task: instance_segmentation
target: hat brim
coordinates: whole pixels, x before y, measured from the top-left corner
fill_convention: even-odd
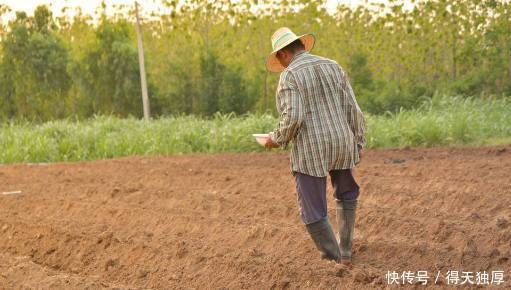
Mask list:
[[[268,58],[266,63],[266,67],[269,71],[274,72],[282,72],[285,68],[285,67],[281,65],[276,56],[277,52],[297,39],[300,39],[304,45],[305,51],[309,52],[313,49],[315,42],[315,38],[313,34],[305,34],[300,36],[295,39],[291,39],[286,43],[285,43],[280,47],[273,51]]]

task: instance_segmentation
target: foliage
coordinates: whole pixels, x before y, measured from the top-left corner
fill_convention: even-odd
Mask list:
[[[191,0],[187,1],[162,1],[165,10],[155,12],[144,20],[143,30],[152,112],[157,116],[183,113],[210,116],[217,112],[275,112],[273,97],[278,75],[266,73],[264,64],[271,47],[269,38],[275,29],[285,25],[300,33],[313,32],[318,40],[313,52],[335,60],[348,71],[362,109],[375,114],[415,107],[424,99],[439,94],[474,96],[494,96],[511,95],[511,1],[479,0],[428,0],[415,2],[413,9],[405,9],[402,1],[392,0],[383,4],[371,3],[354,9],[339,4],[335,11],[327,11],[322,0],[275,0],[259,2],[256,10],[252,0],[230,1]],[[0,25],[0,121],[19,117],[40,120],[49,120],[67,117],[87,118],[97,114],[114,114],[118,116],[142,116],[133,10],[120,7],[108,15],[104,5],[93,18],[78,11],[75,17],[54,17],[45,6],[39,6],[32,17],[20,12],[10,23]],[[0,16],[10,10],[4,5],[0,5]]]
[[[5,107],[0,108],[0,112],[8,117],[22,117],[37,116],[44,119],[55,117],[63,117],[66,113],[60,105],[61,100],[66,97],[71,84],[67,69],[67,65],[69,60],[67,47],[59,35],[50,13],[46,8],[41,6],[36,9],[32,18],[21,12],[17,13],[16,19],[10,26],[11,30],[2,41],[2,61],[0,65],[0,96]]]
[[[81,115],[89,116],[95,113],[114,113],[120,116],[126,116],[131,115],[140,116],[140,90],[138,60],[137,51],[131,40],[131,25],[125,20],[114,21],[106,18],[104,14],[95,32],[95,37],[87,47],[81,52],[82,56],[73,62],[71,71],[77,87],[77,98],[81,100],[80,106],[83,111]]]
[[[210,118],[195,117],[190,115],[163,117],[149,122],[133,118],[120,118],[109,116],[98,116],[82,121],[69,119],[52,121],[40,124],[19,120],[0,125],[0,163],[68,161],[97,159],[133,155],[178,154],[197,152],[241,152],[264,151],[255,141],[250,134],[270,132],[278,121],[270,114],[251,114],[240,116],[216,113]],[[511,98],[493,99],[486,100],[455,97],[442,97],[436,96],[430,101],[425,101],[419,108],[380,115],[367,115],[367,144],[371,148],[411,146],[430,146],[459,144],[493,144],[511,141],[511,116],[508,112],[511,104]]]

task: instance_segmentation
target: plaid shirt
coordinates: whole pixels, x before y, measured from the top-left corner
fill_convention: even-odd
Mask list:
[[[363,115],[356,101],[355,96],[343,69],[334,61],[305,52],[301,52],[295,56],[288,67],[281,73],[276,95],[276,103],[280,118],[278,126],[270,135],[273,141],[286,149],[289,142],[293,141],[293,147],[291,153],[291,171],[295,171],[309,175],[321,177],[326,176],[330,170],[353,168],[359,161],[359,151],[365,144],[364,132],[365,128],[365,123]]]

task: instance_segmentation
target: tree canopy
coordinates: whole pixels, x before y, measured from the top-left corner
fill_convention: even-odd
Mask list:
[[[322,0],[226,1],[199,0],[162,2],[167,12],[154,12],[142,25],[152,113],[156,115],[182,114],[211,115],[218,112],[274,111],[274,90],[279,75],[265,72],[265,61],[271,50],[270,36],[278,27],[287,26],[297,33],[313,33],[317,40],[313,53],[335,60],[347,71],[362,109],[375,113],[417,105],[425,97],[441,94],[472,96],[494,96],[511,95],[511,5],[509,1],[485,0],[428,0],[414,3],[414,9],[405,9],[402,1],[390,1],[386,4],[371,4],[355,8],[339,5],[335,11],[327,11]],[[46,6],[38,6],[32,16],[19,11],[13,20],[0,26],[0,120],[19,118],[46,120],[74,116],[83,118],[98,114],[112,114],[120,116],[142,116],[142,111],[135,28],[133,12],[107,14],[104,7],[98,13],[96,22],[91,16],[78,13],[72,18],[54,16]],[[4,5],[0,5],[0,16],[10,9]]]

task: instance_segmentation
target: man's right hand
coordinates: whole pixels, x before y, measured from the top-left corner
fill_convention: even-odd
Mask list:
[[[358,152],[359,156],[359,160],[362,160],[362,156],[363,156],[362,152],[363,150],[362,146],[361,146],[357,144]]]

